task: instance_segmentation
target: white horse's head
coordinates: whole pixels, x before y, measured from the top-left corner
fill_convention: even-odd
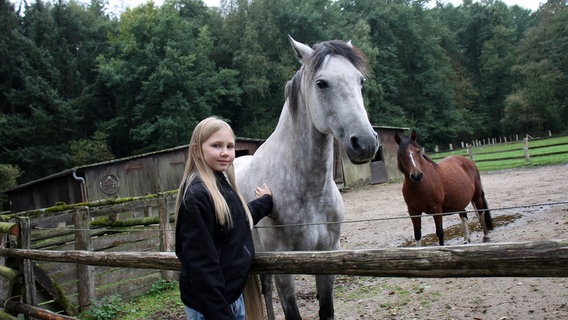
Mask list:
[[[365,81],[366,67],[366,60],[362,52],[351,45],[351,41],[345,42],[336,40],[323,42],[315,45],[313,49],[289,37],[291,43],[297,57],[302,64],[302,67],[296,76],[291,85],[301,86],[301,90],[291,90],[295,92],[303,92],[302,97],[293,97],[289,100],[303,99],[315,128],[323,134],[332,134],[343,146],[350,160],[356,164],[368,162],[373,158],[379,147],[379,142],[376,133],[369,122],[362,94],[362,87]]]

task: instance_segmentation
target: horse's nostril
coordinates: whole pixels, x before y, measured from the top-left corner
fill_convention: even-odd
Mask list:
[[[350,141],[351,145],[354,150],[359,150],[361,147],[359,143],[359,139],[355,136],[356,137],[351,137]]]
[[[415,182],[419,182],[422,178],[423,174],[420,172],[416,173],[411,173],[410,176],[411,180]]]

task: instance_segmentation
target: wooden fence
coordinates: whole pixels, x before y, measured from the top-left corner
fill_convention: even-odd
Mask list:
[[[3,246],[4,250],[28,250],[66,252],[77,250],[104,254],[120,251],[145,253],[152,252],[165,252],[173,250],[173,231],[175,196],[172,192],[159,195],[128,199],[110,200],[72,206],[64,205],[46,209],[23,212],[3,216],[0,231],[10,235],[4,237]],[[13,270],[19,275],[7,279],[0,283],[0,301],[20,301],[33,306],[41,306],[52,311],[73,315],[90,306],[93,300],[116,294],[127,300],[147,292],[149,287],[159,279],[170,280],[176,278],[175,272],[150,268],[123,269],[100,265],[96,267],[84,264],[63,264],[51,259],[21,259],[5,255],[0,262],[0,269]]]
[[[160,196],[84,206],[27,212],[7,217],[8,222],[0,223],[0,232],[4,232],[6,245],[0,251],[4,266],[0,268],[0,274],[5,280],[6,295],[1,298],[5,309],[0,314],[0,319],[12,319],[14,314],[22,313],[29,317],[44,319],[72,319],[81,310],[88,307],[94,299],[117,293],[125,299],[147,292],[152,283],[160,279],[173,279],[179,268],[179,262],[172,251],[173,195]],[[462,246],[311,252],[258,252],[252,270],[257,273],[326,274],[359,275],[389,277],[568,277],[568,240],[537,242],[482,244]]]
[[[476,141],[472,144],[466,144],[460,149],[453,149],[451,144],[449,150],[453,154],[467,156],[471,159],[476,161],[476,163],[510,160],[523,160],[524,158],[525,163],[530,163],[531,157],[536,158],[560,155],[568,155],[568,151],[548,152],[537,151],[540,149],[544,149],[561,146],[567,146],[567,143],[550,144],[539,146],[533,146],[529,148],[529,141],[532,137],[528,136],[521,140],[523,141],[523,147],[519,148],[513,147],[507,150],[491,151],[478,151],[474,152],[474,149],[480,150],[479,147],[483,145],[489,145],[489,140],[487,144]],[[434,160],[440,160],[442,157],[438,155],[438,148],[436,147],[435,153],[431,154],[431,158]],[[503,144],[509,143],[505,138],[505,142],[496,142],[494,139],[492,143],[494,146],[496,143]],[[545,139],[537,139],[541,141]],[[499,155],[498,157],[491,155]],[[562,149],[567,149],[566,147]]]

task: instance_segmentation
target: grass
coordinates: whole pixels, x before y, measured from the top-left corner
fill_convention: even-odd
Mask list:
[[[119,296],[113,296],[94,302],[90,310],[79,315],[79,319],[86,320],[164,320],[184,319],[185,314],[179,294],[178,283],[175,281],[160,280],[153,284],[148,293],[127,302],[122,301]]]
[[[480,171],[490,171],[517,168],[523,168],[568,163],[568,136],[560,136],[551,138],[529,141],[529,151],[530,161],[526,162],[524,158],[524,145],[523,141],[473,147],[472,150],[473,158],[477,165]],[[451,151],[441,152],[429,154],[432,159],[436,161],[451,155],[462,155],[467,156],[467,152],[464,148]],[[517,159],[503,159],[509,157],[520,157]]]

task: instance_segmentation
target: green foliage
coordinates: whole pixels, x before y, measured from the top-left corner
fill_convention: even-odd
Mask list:
[[[124,304],[121,297],[118,295],[112,295],[101,299],[93,301],[92,305],[89,310],[81,313],[80,318],[84,320],[112,320],[117,318],[124,310]]]
[[[20,183],[36,179],[71,167],[185,144],[197,122],[210,115],[218,115],[230,122],[239,137],[266,138],[276,126],[284,100],[284,86],[299,67],[287,39],[287,34],[309,45],[328,39],[350,40],[366,54],[369,62],[369,73],[363,95],[373,125],[398,126],[416,129],[427,147],[489,136],[502,136],[515,134],[539,136],[551,129],[555,133],[568,132],[567,52],[568,48],[568,3],[564,0],[549,0],[534,14],[517,6],[509,7],[502,1],[466,1],[458,6],[438,2],[434,8],[428,8],[425,1],[327,0],[226,0],[219,9],[208,8],[199,0],[169,0],[159,7],[151,2],[126,10],[117,18],[109,17],[104,0],[96,0],[87,5],[76,1],[54,2],[36,1],[24,4],[25,11],[20,11],[8,0],[0,0],[0,22],[4,29],[0,36],[0,160],[21,169]]]
[[[179,294],[178,281],[171,281],[159,280],[153,284],[149,292],[130,301],[124,303],[123,311],[119,318],[114,319],[127,320],[152,319],[181,319],[186,317],[182,303]]]
[[[539,135],[549,130],[560,132],[568,130],[565,121],[568,117],[568,94],[566,86],[568,75],[568,57],[565,52],[568,48],[568,29],[565,22],[568,17],[568,6],[565,1],[550,1],[539,10],[540,17],[539,24],[528,30],[517,48],[519,60],[512,70],[517,78],[516,91],[510,93],[505,102],[505,113],[502,123],[508,131],[521,130]]]
[[[100,131],[96,131],[93,135],[91,139],[85,139],[75,140],[70,142],[70,153],[72,160],[74,166],[78,166],[115,159],[106,141],[108,135]]]
[[[17,179],[22,173],[18,167],[8,164],[0,164],[0,192],[15,187],[17,184]],[[0,196],[0,211],[7,210],[9,208],[7,196],[3,192]]]
[[[240,93],[236,79],[237,72],[218,69],[210,59],[214,44],[207,26],[202,22],[209,20],[209,11],[197,1],[180,0],[168,2],[161,7],[155,7],[151,2],[123,13],[120,26],[117,33],[111,35],[110,41],[112,52],[98,57],[98,69],[115,101],[114,115],[101,124],[100,128],[111,137],[110,143],[115,154],[123,156],[168,148],[186,143],[194,126],[203,118],[209,116],[219,103],[238,103]]]
[[[178,288],[178,283],[174,281],[169,281],[161,279],[152,284],[152,285],[148,294],[151,295],[158,295],[165,291],[176,289]]]
[[[16,186],[16,183],[17,179],[22,173],[18,167],[8,164],[0,164],[0,190],[5,190]]]

